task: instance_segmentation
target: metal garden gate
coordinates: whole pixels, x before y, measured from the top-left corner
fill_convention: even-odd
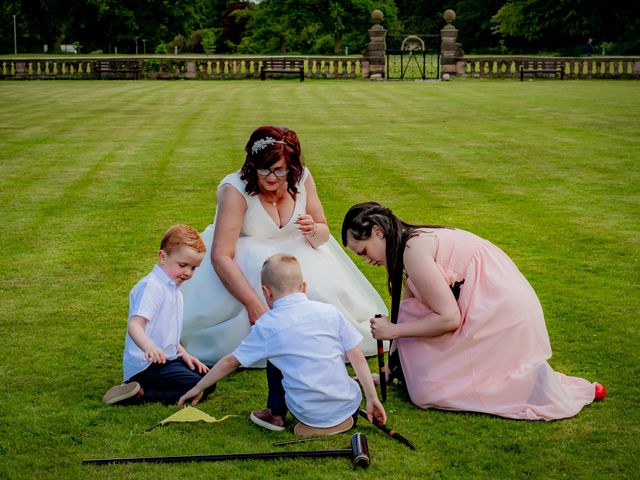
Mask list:
[[[440,75],[440,35],[406,35],[402,36],[386,36],[386,79],[415,80],[438,79]]]

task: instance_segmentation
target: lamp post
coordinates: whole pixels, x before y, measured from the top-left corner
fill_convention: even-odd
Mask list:
[[[137,44],[139,36],[135,36],[135,54],[138,55],[138,42]]]
[[[14,13],[13,17],[14,35],[14,52],[17,56],[17,47],[16,22],[16,16]]]
[[[146,39],[142,39],[143,45],[143,52],[146,56]]]

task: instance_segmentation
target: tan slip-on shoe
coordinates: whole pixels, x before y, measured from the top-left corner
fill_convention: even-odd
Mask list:
[[[105,394],[102,399],[103,403],[111,405],[130,399],[134,397],[138,394],[141,389],[140,383],[136,382],[131,382],[112,387]]]
[[[332,427],[313,427],[300,422],[294,427],[294,434],[303,437],[332,435],[345,432],[351,429],[354,424],[354,419],[350,416],[342,422]]]

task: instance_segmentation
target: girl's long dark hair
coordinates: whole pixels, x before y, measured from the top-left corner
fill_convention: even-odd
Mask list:
[[[386,241],[387,288],[391,297],[391,322],[396,324],[404,279],[404,265],[403,256],[407,241],[418,233],[419,228],[447,228],[440,225],[419,225],[409,224],[401,220],[391,212],[391,210],[375,202],[364,202],[352,206],[347,212],[343,221],[341,234],[343,246],[347,246],[348,233],[356,240],[366,240],[371,237],[373,225],[381,229]]]

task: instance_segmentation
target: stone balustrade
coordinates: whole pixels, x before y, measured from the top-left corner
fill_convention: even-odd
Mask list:
[[[95,75],[94,63],[98,59],[78,58],[73,58],[65,57],[63,58],[0,58],[0,78],[5,79],[73,79],[75,78],[80,79],[93,78]]]
[[[120,62],[139,62],[141,78],[156,79],[237,79],[260,78],[260,67],[263,59],[274,57],[260,56],[170,56],[129,57],[121,55],[117,56],[85,57],[80,56],[17,58],[0,58],[0,79],[96,79],[96,65],[99,60],[116,60]],[[297,56],[293,58],[304,59],[305,73],[306,78],[346,79],[363,78],[364,59],[358,56]],[[289,58],[281,56],[277,58]]]
[[[130,57],[120,56],[86,57],[79,56],[18,58],[0,58],[0,79],[97,79],[95,66],[99,60],[137,61],[140,66],[141,78],[156,79],[256,79],[260,77],[260,66],[263,59],[274,57],[258,56],[168,56]],[[595,56],[591,57],[548,57],[565,63],[565,79],[640,79],[640,57]],[[477,56],[467,55],[456,59],[456,74],[470,77],[485,78],[519,78],[520,66],[533,59],[542,60],[546,57],[516,56]],[[306,78],[350,79],[368,77],[368,66],[367,60],[357,56],[295,56],[304,59]]]
[[[640,57],[616,57],[598,56],[594,57],[549,57],[548,60],[564,62],[565,67],[565,78],[572,79],[640,79]],[[481,78],[519,78],[520,66],[533,59],[543,61],[546,57],[516,56],[478,56],[466,55],[462,58],[458,59],[457,74]]]

